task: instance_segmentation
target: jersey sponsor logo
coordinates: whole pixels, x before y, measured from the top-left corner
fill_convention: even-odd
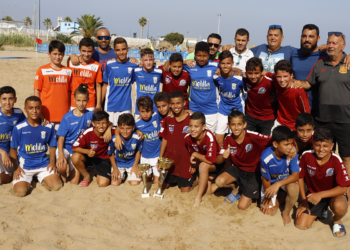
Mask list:
[[[129,84],[131,80],[130,78],[126,77],[122,78],[114,78],[114,84],[118,86],[122,86],[126,84]]]
[[[72,122],[74,123],[70,123],[70,125],[74,125],[79,123],[77,122]]]
[[[145,133],[144,135],[144,139],[148,141],[152,140],[157,139],[159,138],[157,130],[152,131],[154,132],[149,133]]]
[[[326,177],[334,176],[333,175],[334,173],[334,169],[332,168],[330,168],[326,170]]]
[[[326,70],[324,68],[320,71],[322,72],[325,72]]]
[[[339,73],[344,74],[348,73],[347,72],[347,69],[345,65],[341,66],[340,65]]]
[[[158,77],[153,77],[153,81],[155,85],[156,84],[158,80]]]
[[[120,158],[128,158],[126,157],[134,155],[134,151],[130,152],[124,153],[119,153],[118,156]]]
[[[232,83],[232,90],[235,90],[236,89],[236,85],[238,84]]]
[[[83,70],[75,68],[73,71],[73,75],[82,77],[91,78],[92,78],[92,73],[89,73],[91,72],[87,70]]]
[[[230,93],[232,92],[227,92],[221,91],[221,94],[225,97],[231,101],[236,97],[235,94]]]
[[[152,86],[140,85],[140,91],[147,92],[157,92],[157,90],[156,86],[150,85]]]
[[[210,88],[210,83],[208,83],[204,80],[200,81],[192,81],[192,85],[193,87],[202,88]]]
[[[119,69],[119,67],[112,67],[112,69]]]
[[[199,71],[196,69],[190,69],[190,71]]]
[[[52,83],[67,83],[68,79],[66,77],[62,76],[54,77],[56,76],[49,76],[49,82]]]
[[[210,77],[212,76],[212,70],[207,70],[207,76]]]
[[[41,138],[44,139],[46,138],[46,131],[41,131]]]
[[[11,137],[11,132],[3,134],[0,134],[0,141],[8,141]]]
[[[181,80],[179,84],[179,86],[185,86],[187,82],[185,81],[187,80]]]
[[[157,121],[153,121],[152,123],[155,129],[156,127],[157,129]]]
[[[315,171],[311,170],[312,169],[307,169],[307,173],[308,172],[310,176],[314,176],[315,175]]]
[[[171,81],[171,77],[167,76],[166,77],[165,81],[168,85]]]
[[[253,147],[253,145],[252,144],[248,144],[245,146],[246,152],[247,152],[251,151]]]
[[[170,133],[173,133],[174,131],[174,125],[169,125],[168,128]]]
[[[262,167],[261,168],[261,172],[266,174],[267,173],[265,169]]]
[[[34,144],[25,144],[25,148],[26,154],[30,154],[37,153],[46,152],[46,148],[45,144],[43,145],[40,143],[35,143],[37,144],[32,145]]]
[[[182,133],[187,133],[185,134],[189,133],[189,126],[184,126],[183,129]]]
[[[138,144],[131,144],[132,148],[135,149],[136,149],[136,145]]]
[[[98,148],[98,143],[90,143],[90,148],[95,150],[96,149]]]
[[[267,91],[266,90],[264,87],[261,87],[260,89],[259,87],[258,94],[263,94]]]
[[[128,74],[131,74],[132,72],[132,68],[130,67],[128,67]]]
[[[26,132],[21,133],[23,134],[30,134],[32,132],[30,131],[26,131]]]

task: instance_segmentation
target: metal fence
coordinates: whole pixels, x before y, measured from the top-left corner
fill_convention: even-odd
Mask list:
[[[169,59],[171,55],[172,54],[177,52],[168,52],[154,51],[154,56],[156,60],[160,60],[162,62],[165,60],[169,60]],[[76,54],[80,55],[79,46],[75,46],[65,45],[65,55]],[[140,60],[141,56],[140,50],[133,49],[129,49],[128,56],[129,57],[133,57]],[[48,52],[49,43],[44,43],[41,45],[37,44],[37,51],[40,52]],[[181,52],[182,56],[185,58],[186,53],[185,52]]]

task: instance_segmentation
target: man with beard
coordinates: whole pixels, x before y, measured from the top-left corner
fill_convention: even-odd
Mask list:
[[[241,28],[236,31],[235,38],[235,47],[229,50],[232,54],[233,55],[234,67],[241,69],[244,73],[246,70],[246,63],[250,58],[254,57],[254,56],[251,50],[247,48],[247,44],[249,43],[249,32],[245,29]]]
[[[210,49],[209,54],[209,61],[219,62],[217,61],[219,61],[218,57],[220,53],[219,51],[221,47],[221,40],[222,40],[220,35],[215,33],[213,33],[209,35],[207,41],[209,45]],[[190,60],[190,59],[194,60],[195,55],[195,51],[187,56],[186,60]],[[194,61],[191,61],[191,63],[194,63]]]

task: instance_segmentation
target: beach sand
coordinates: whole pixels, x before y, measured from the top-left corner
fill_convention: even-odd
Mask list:
[[[22,199],[12,195],[13,184],[0,185],[0,249],[32,250],[47,249],[172,249],[180,250],[191,249],[294,249],[302,250],[317,249],[350,249],[350,235],[340,239],[333,237],[330,225],[331,219],[316,221],[311,229],[303,231],[290,224],[284,227],[279,212],[273,217],[262,215],[254,202],[247,211],[237,210],[237,203],[228,205],[222,201],[231,190],[222,190],[217,195],[204,196],[202,204],[197,208],[191,208],[197,189],[181,195],[179,188],[174,187],[164,191],[165,197],[162,201],[154,197],[141,199],[142,184],[132,188],[127,182],[118,187],[99,188],[95,180],[87,188],[66,184],[59,192],[50,192],[34,181],[32,192]],[[25,59],[0,60],[0,86],[9,85],[14,86],[19,96],[16,107],[23,108],[24,99],[33,93],[33,83],[37,68],[49,62],[47,54],[42,53],[37,56],[31,51],[20,51],[16,48],[9,52],[7,46],[5,51],[0,51],[0,57],[17,56],[29,57]],[[350,216],[348,213],[343,220],[345,227],[350,230]],[[153,185],[150,191],[151,195],[156,190],[157,185]]]

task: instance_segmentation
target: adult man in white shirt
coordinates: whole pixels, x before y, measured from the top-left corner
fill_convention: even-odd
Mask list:
[[[249,32],[245,29],[241,28],[236,31],[235,38],[235,47],[231,48],[230,51],[232,53],[234,61],[234,67],[238,68],[245,72],[246,63],[250,58],[254,57],[254,55],[252,51],[247,48],[247,44],[249,43]]]

